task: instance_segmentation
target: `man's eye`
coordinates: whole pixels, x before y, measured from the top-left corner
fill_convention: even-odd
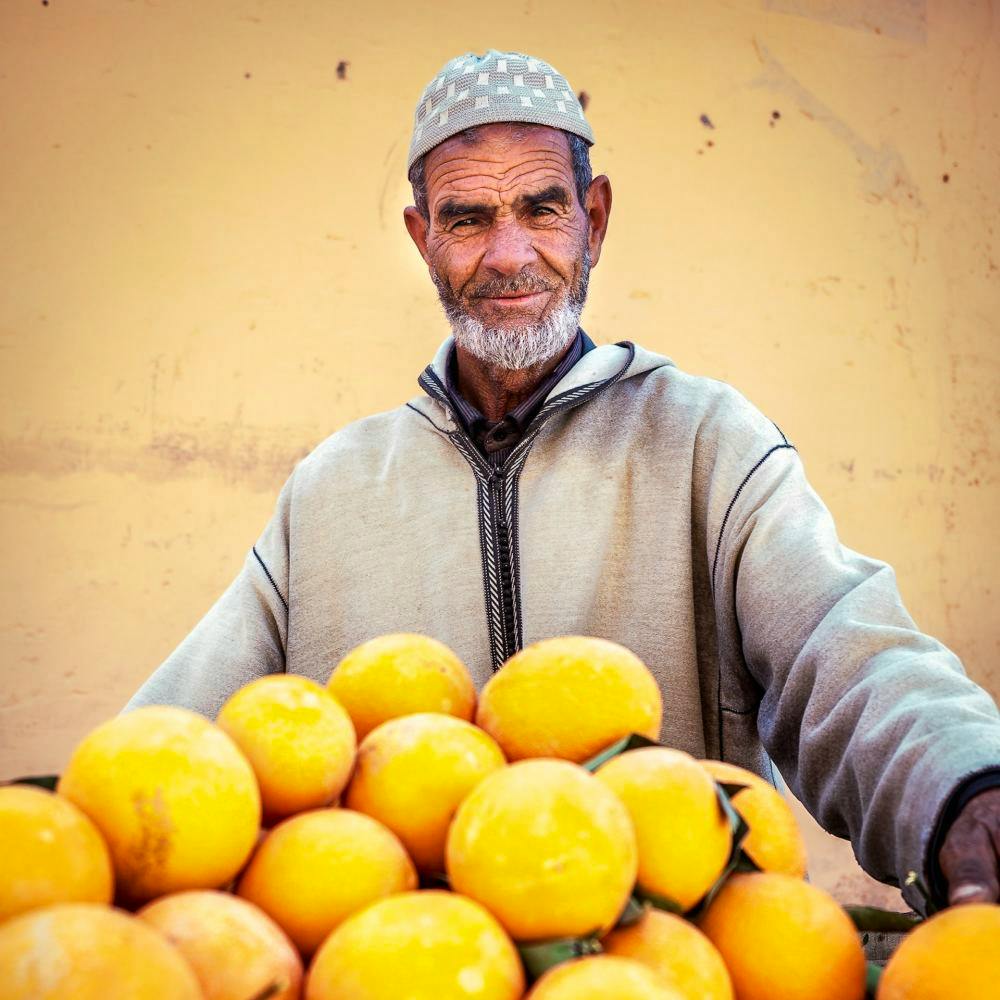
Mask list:
[[[454,223],[452,227],[452,230],[469,225],[474,225],[476,222],[476,220],[472,218],[468,218],[464,219],[461,219]]]
[[[553,209],[543,206],[536,206],[533,210],[533,215],[546,214],[554,214]]]

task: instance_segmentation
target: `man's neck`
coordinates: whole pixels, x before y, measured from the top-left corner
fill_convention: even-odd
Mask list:
[[[529,368],[512,370],[495,367],[484,362],[456,343],[456,353],[458,373],[458,390],[467,401],[478,408],[487,420],[494,423],[500,420],[520,403],[529,397],[538,386],[559,364],[573,345],[574,338],[570,338],[562,350],[551,358]]]

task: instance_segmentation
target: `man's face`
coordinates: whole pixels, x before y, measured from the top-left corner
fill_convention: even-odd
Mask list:
[[[498,124],[480,127],[473,142],[459,135],[432,149],[424,160],[429,222],[408,209],[407,225],[426,260],[457,339],[478,355],[502,367],[529,367],[559,352],[574,334],[586,294],[591,258],[591,219],[577,198],[568,139],[561,131],[543,126]]]

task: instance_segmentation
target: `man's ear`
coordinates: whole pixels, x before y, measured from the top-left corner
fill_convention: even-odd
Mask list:
[[[588,245],[590,253],[592,266],[596,266],[599,260],[602,246],[607,230],[612,202],[612,194],[610,180],[605,174],[592,179],[584,201],[584,209],[588,217],[589,227]]]
[[[411,238],[425,262],[430,265],[427,249],[427,238],[429,225],[428,221],[418,210],[415,206],[408,206],[403,213],[404,223]]]

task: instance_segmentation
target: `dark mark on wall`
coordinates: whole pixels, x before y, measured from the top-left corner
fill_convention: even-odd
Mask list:
[[[590,95],[585,91],[581,90],[578,95],[578,99],[580,103],[582,110],[586,111],[590,101]]]
[[[714,147],[714,142],[713,140],[709,140],[706,142],[706,146],[712,148],[710,147]]]
[[[774,129],[776,121],[780,119],[782,114],[777,110],[773,110],[769,122],[769,126]]]
[[[246,72],[245,71],[244,76],[246,79],[250,79],[251,78],[251,74],[250,72]]]
[[[350,63],[344,60],[340,60],[337,65],[336,70],[337,79],[342,80],[347,80],[347,70]]]
[[[715,126],[707,114],[702,114],[699,119],[701,123],[706,127],[711,129],[715,129]]]
[[[942,182],[945,183],[949,183],[950,179],[950,174],[946,173],[942,175]]]

